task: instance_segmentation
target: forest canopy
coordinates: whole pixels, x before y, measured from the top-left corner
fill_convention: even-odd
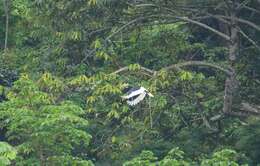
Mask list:
[[[65,165],[94,166],[121,166],[187,166],[191,165],[212,166],[229,166],[248,165],[257,166],[260,162],[260,25],[260,0],[255,0],[1,0],[0,5],[0,165],[20,165],[61,166]],[[125,88],[128,86],[143,87],[154,97],[145,96],[138,104],[131,106],[122,98]]]

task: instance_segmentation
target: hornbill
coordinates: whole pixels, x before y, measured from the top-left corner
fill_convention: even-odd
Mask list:
[[[137,104],[143,100],[147,95],[150,97],[154,97],[148,90],[143,87],[127,87],[127,88],[123,90],[127,92],[126,93],[123,97],[122,95],[121,98],[126,100],[128,105],[133,106]]]

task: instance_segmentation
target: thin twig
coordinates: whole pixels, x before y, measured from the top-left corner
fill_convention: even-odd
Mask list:
[[[260,50],[260,46],[258,46],[256,42],[247,35],[240,29],[239,28],[239,33],[244,37],[252,44],[258,49]]]
[[[260,31],[260,26],[259,26],[252,22],[244,19],[235,17],[234,19],[239,22],[242,23],[243,23],[255,29],[256,30]],[[228,16],[219,15],[215,15],[215,17],[223,18],[226,19],[230,20],[232,18]]]
[[[254,8],[247,6],[246,7],[245,5],[241,7],[255,13],[260,14],[260,11]]]

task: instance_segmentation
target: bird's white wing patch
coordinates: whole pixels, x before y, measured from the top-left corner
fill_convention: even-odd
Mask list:
[[[131,106],[133,106],[137,104],[145,98],[146,94],[147,93],[141,93],[137,98],[131,101],[132,100],[127,100],[127,103]]]
[[[145,92],[144,91],[143,89],[138,89],[138,90],[131,92],[129,95],[121,96],[123,99],[128,99],[134,96],[138,95]]]

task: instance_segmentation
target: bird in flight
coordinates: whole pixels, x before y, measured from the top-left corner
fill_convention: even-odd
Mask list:
[[[126,100],[128,105],[133,106],[134,106],[140,102],[148,95],[150,97],[154,97],[148,90],[143,87],[127,87],[127,88],[123,90],[127,92],[126,93],[124,96],[120,96],[122,97],[122,99]]]

